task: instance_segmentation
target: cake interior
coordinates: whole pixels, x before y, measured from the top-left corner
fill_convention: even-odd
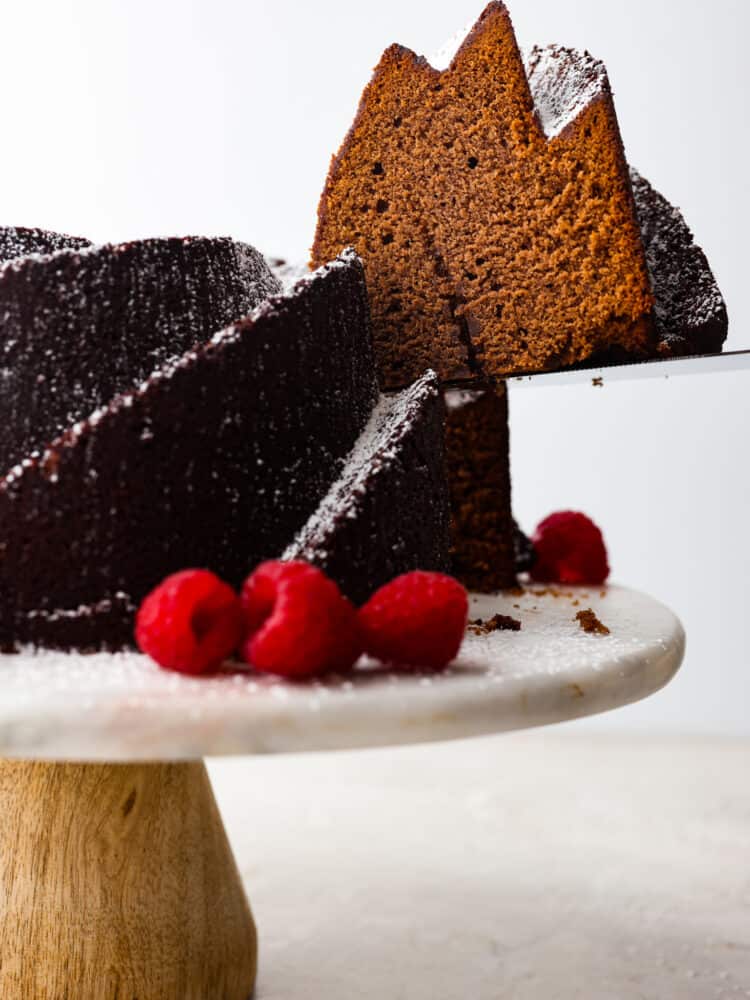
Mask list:
[[[447,392],[446,464],[451,506],[451,571],[471,590],[487,594],[516,585],[515,533],[511,507],[511,489],[507,387],[502,384],[495,388],[479,392],[455,391]]]
[[[535,52],[525,67],[504,5],[491,2],[447,69],[442,72],[398,45],[387,50],[363,96],[357,118],[332,166],[321,203],[313,260],[317,263],[351,243],[364,258],[372,301],[377,357],[384,386],[402,385],[431,364],[448,383],[575,364],[614,344],[631,354],[646,354],[653,346],[652,295],[613,103],[604,67],[590,57],[560,49]]]

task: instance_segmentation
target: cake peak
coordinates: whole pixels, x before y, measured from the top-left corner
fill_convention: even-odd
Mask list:
[[[491,3],[465,36],[447,68],[438,70],[406,48],[393,45],[385,54],[363,94],[354,123],[332,164],[320,204],[312,263],[329,259],[345,245],[354,245],[364,262],[372,300],[374,331],[381,377],[386,387],[399,388],[432,366],[451,384],[485,381],[582,362],[613,345],[634,356],[645,356],[654,348],[653,301],[623,148],[606,74],[600,62],[560,46],[533,52],[527,72],[505,4]]]
[[[530,98],[533,103],[541,129],[548,139],[554,139],[599,95],[609,91],[609,83],[605,64],[587,52],[556,44],[545,46],[534,46],[526,52],[519,50],[525,69]],[[467,24],[429,58],[429,65],[442,74],[452,70],[478,42],[484,33],[493,25],[499,26],[506,36],[510,33],[515,37],[509,12],[503,3],[493,2],[488,5],[478,20]]]
[[[577,119],[579,115],[599,97],[611,91],[605,64],[588,53],[558,45],[543,47],[535,46],[526,54],[525,64],[534,106],[542,128],[548,140],[554,139]]]

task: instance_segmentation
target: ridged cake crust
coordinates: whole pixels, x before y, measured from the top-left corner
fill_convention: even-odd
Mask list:
[[[330,571],[356,600],[363,602],[378,585],[412,568],[445,569],[448,564],[448,509],[444,472],[442,401],[435,376],[426,376],[399,398],[380,400],[374,366],[368,302],[361,260],[351,251],[258,305],[248,317],[206,338],[204,334],[232,297],[214,284],[216,256],[193,259],[182,279],[192,295],[188,329],[182,329],[186,306],[178,296],[160,297],[161,269],[154,259],[157,246],[128,245],[136,258],[145,253],[150,267],[140,275],[142,323],[151,322],[158,301],[163,340],[172,346],[205,337],[197,346],[161,363],[149,378],[68,427],[51,443],[21,459],[0,482],[0,645],[9,650],[24,644],[81,649],[120,648],[131,644],[134,612],[145,593],[170,572],[192,566],[207,566],[236,586],[260,560],[280,557],[293,538],[305,539],[305,556]],[[100,297],[106,295],[97,270],[78,273],[76,288],[64,287],[63,305],[78,294],[91,310],[62,318],[92,344],[103,337],[102,316],[116,333],[118,312],[134,306],[124,294],[110,295],[111,312],[104,311]],[[240,303],[279,287],[253,250],[252,269],[239,278]],[[166,270],[178,287],[180,245],[161,241],[157,250],[168,255]],[[60,281],[58,255],[33,259]],[[55,343],[52,305],[42,313]],[[245,261],[250,248],[220,246]],[[131,326],[128,350],[137,349],[137,327]],[[147,324],[144,342],[161,339]],[[100,391],[105,372],[86,389]],[[34,350],[23,351],[31,375]],[[23,274],[30,265],[27,258],[16,267]]]
[[[659,353],[665,357],[720,352],[728,334],[728,315],[724,300],[705,254],[695,242],[693,234],[678,208],[674,206],[632,167],[631,175],[639,223],[655,298],[655,318]]]
[[[0,263],[23,256],[34,254],[49,254],[59,250],[75,250],[84,248],[92,245],[88,239],[61,234],[36,228],[16,227],[0,227]]]
[[[471,590],[488,593],[514,586],[516,582],[516,561],[511,499],[507,387],[501,383],[496,388],[480,392],[452,391],[447,394],[446,450],[451,512],[451,554],[452,572]]]
[[[280,288],[257,250],[226,238],[150,239],[118,245],[63,249],[48,254],[19,257],[0,266],[0,468],[3,472],[120,394],[134,389],[160,367],[209,339],[213,333],[243,316]]]
[[[299,283],[291,293],[268,299],[247,318],[161,368],[137,389],[120,396],[68,429],[38,455],[26,457],[0,483],[0,637],[5,645],[24,642],[53,645],[121,646],[132,641],[132,610],[146,592],[168,573],[188,566],[207,566],[236,585],[260,559],[278,556],[305,522],[332,483],[366,423],[377,398],[367,299],[360,261],[348,254]]]
[[[402,573],[415,569],[449,572],[449,508],[444,465],[444,408],[436,374],[428,373],[410,387],[395,396],[382,397],[335,484],[284,555],[288,559],[302,559],[317,565],[332,577],[355,604],[363,603],[376,589]]]
[[[528,78],[504,4],[490,3],[446,70],[439,71],[409,50],[396,45],[387,50],[363,96],[355,122],[332,166],[321,201],[312,261],[317,264],[350,243],[364,258],[372,303],[376,351],[382,380],[387,387],[401,386],[432,365],[445,380],[457,382],[575,364],[615,345],[634,356],[653,350],[652,295],[627,167],[606,72],[598,62],[561,49],[531,56]],[[561,94],[557,106],[547,97]]]

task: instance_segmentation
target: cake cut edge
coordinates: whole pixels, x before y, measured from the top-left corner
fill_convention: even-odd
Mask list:
[[[317,566],[333,578],[355,604],[363,604],[374,591],[395,577],[412,570],[449,572],[449,510],[444,461],[444,412],[439,380],[431,370],[399,394],[382,396],[362,434],[347,459],[341,474],[317,509],[281,557],[286,560],[302,559]]]

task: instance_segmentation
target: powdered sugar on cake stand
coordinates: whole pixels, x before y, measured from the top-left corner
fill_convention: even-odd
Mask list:
[[[518,593],[472,598],[471,618],[487,620],[498,613],[521,621],[520,632],[468,633],[459,660],[443,673],[398,674],[364,661],[354,675],[298,685],[237,671],[206,679],[193,679],[161,671],[148,659],[134,653],[89,655],[42,652],[0,656],[3,683],[0,698],[0,754],[28,759],[114,761],[195,759],[203,756],[314,751],[447,740],[543,725],[606,711],[646,697],[665,685],[678,669],[684,653],[684,631],[673,613],[651,598],[626,588],[545,588],[536,585]],[[609,635],[587,634],[576,620],[577,612],[590,607],[610,631]]]

